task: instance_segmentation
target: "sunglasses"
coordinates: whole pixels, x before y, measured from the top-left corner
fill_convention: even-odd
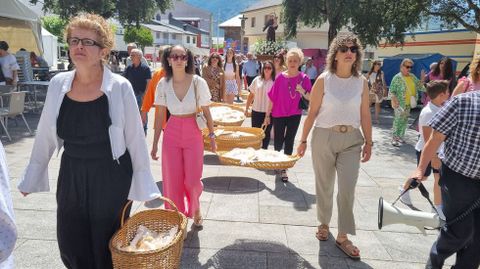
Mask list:
[[[272,70],[272,67],[270,66],[266,66],[265,65],[264,70]]]
[[[412,69],[414,67],[412,65],[406,66],[405,64],[404,67],[408,69]]]
[[[101,48],[103,47],[100,44],[94,40],[87,38],[83,38],[83,39],[75,37],[72,37],[67,39],[67,42],[69,46],[76,46],[81,43],[84,46],[97,46]]]
[[[183,61],[187,61],[188,60],[188,56],[184,54],[185,55],[180,55],[172,54],[174,55],[170,55],[169,58],[174,61],[179,61],[179,60]]]
[[[357,53],[359,48],[357,47],[359,46],[349,46],[351,47],[345,46],[341,46],[340,48],[339,46],[339,51],[343,53],[346,53],[349,49],[351,53]]]
[[[381,66],[381,63],[375,63],[375,65]]]

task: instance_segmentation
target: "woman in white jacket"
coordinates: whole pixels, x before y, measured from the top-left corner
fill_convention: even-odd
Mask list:
[[[0,141],[0,269],[10,269],[14,268],[13,257],[11,254],[14,249],[17,237],[17,232],[14,220],[14,214],[9,185],[9,177],[6,158],[5,157],[5,152],[2,144]]]
[[[18,189],[25,195],[33,192],[48,191],[48,163],[54,151],[64,147],[58,180],[57,195],[57,237],[62,260],[67,268],[113,268],[108,243],[113,234],[119,227],[121,211],[128,199],[133,200],[152,200],[159,192],[150,170],[148,151],[135,97],[130,83],[124,78],[111,72],[104,64],[113,45],[113,36],[110,26],[102,17],[92,14],[81,14],[71,20],[66,29],[66,38],[76,70],[55,76],[50,83],[44,108],[40,120],[30,161]]]

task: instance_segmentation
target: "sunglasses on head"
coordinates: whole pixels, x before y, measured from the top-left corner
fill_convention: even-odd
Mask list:
[[[174,55],[170,55],[169,58],[174,61],[179,61],[177,60],[186,61],[188,60],[188,56],[186,55],[180,55],[172,54]]]
[[[357,53],[359,48],[357,47],[359,46],[341,46],[340,48],[339,46],[339,51],[343,53],[346,53],[349,49],[351,53]]]

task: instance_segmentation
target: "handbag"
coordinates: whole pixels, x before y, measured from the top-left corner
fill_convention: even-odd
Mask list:
[[[306,99],[302,94],[301,97],[299,101],[298,108],[304,110],[308,110],[309,106],[309,101],[310,100]],[[306,77],[303,77],[302,82],[303,80]]]
[[[205,116],[203,113],[202,109],[199,107],[198,102],[197,83],[197,76],[194,76],[194,89],[196,108],[196,121],[199,129],[202,130],[205,128],[207,128],[207,121]]]

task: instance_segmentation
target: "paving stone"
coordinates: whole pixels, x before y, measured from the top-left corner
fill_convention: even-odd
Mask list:
[[[62,263],[60,259],[60,255],[58,250],[58,246],[56,241],[39,240],[29,240],[16,249],[14,253],[15,268],[24,269],[61,269],[65,268]]]
[[[257,192],[252,194],[214,194],[212,200],[210,204],[209,211],[207,217],[209,219],[221,220],[236,221],[257,222],[259,221],[258,202],[258,196]]]

